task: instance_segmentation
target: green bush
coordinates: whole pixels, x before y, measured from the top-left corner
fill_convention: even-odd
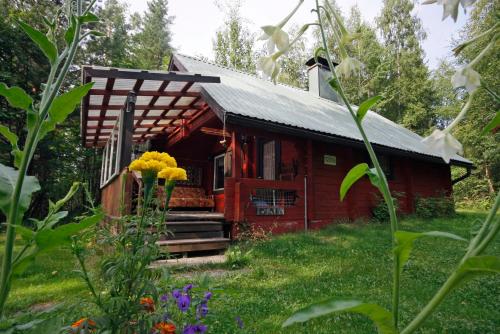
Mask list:
[[[249,264],[252,257],[251,256],[252,251],[247,251],[245,252],[241,250],[239,246],[233,246],[228,249],[225,254],[226,258],[226,265],[232,269],[242,268],[243,267]]]
[[[450,216],[455,214],[455,206],[453,198],[443,194],[443,195],[435,197],[422,197],[418,196],[415,200],[415,214],[419,217],[426,218],[443,217]]]
[[[384,222],[389,222],[390,218],[390,217],[387,205],[383,199],[380,195],[377,195],[377,200],[376,198],[377,203],[375,207],[372,208],[372,212],[373,220],[377,222],[383,223]],[[396,212],[400,211],[399,210],[399,198],[405,195],[403,194],[405,193],[393,192],[392,196]]]

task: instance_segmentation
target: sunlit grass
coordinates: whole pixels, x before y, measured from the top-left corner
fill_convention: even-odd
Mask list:
[[[253,249],[250,265],[242,270],[235,270],[223,275],[218,274],[209,279],[209,286],[216,288],[211,305],[209,321],[212,333],[228,333],[227,324],[239,316],[244,320],[246,330],[251,333],[375,333],[375,329],[367,318],[357,315],[344,314],[328,316],[285,330],[281,330],[281,323],[296,310],[309,304],[331,297],[355,299],[377,303],[390,309],[391,269],[391,256],[389,226],[382,224],[338,224],[321,231],[283,235],[246,247]],[[488,276],[473,280],[450,295],[426,323],[422,333],[495,333],[500,327],[500,276]],[[83,283],[73,271],[77,267],[69,249],[60,249],[41,256],[33,266],[14,283],[8,306],[10,311],[22,310],[35,304],[60,302],[77,303],[89,298]],[[433,294],[440,286],[464,252],[465,243],[446,239],[431,238],[418,240],[402,277],[401,322],[406,324],[415,313]],[[469,239],[471,230],[485,214],[478,212],[462,212],[453,218],[424,220],[415,218],[405,218],[400,228],[413,231],[441,230],[455,233]],[[210,265],[197,268],[176,269],[169,284],[181,286],[188,281],[200,286],[207,276],[226,267],[220,265]],[[500,254],[500,242],[498,238],[488,253]]]

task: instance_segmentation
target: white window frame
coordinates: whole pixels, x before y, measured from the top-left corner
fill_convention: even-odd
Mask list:
[[[221,188],[216,188],[216,179],[217,171],[216,164],[217,160],[222,158],[224,171],[225,171],[225,153],[223,153],[214,157],[213,167],[214,171],[213,184],[213,190],[215,191],[219,191],[224,190],[224,186]]]

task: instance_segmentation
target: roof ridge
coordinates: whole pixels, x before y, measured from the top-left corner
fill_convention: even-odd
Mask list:
[[[271,80],[265,79],[261,77],[256,74],[254,74],[237,69],[229,67],[224,65],[218,64],[213,61],[206,59],[199,58],[194,56],[188,55],[178,52],[174,52],[173,54],[189,58],[198,61],[214,66],[235,72],[242,74],[261,80],[265,82],[271,83],[282,86],[287,87],[298,90],[302,92],[308,92],[308,90],[297,87],[292,85],[279,82],[274,83]]]

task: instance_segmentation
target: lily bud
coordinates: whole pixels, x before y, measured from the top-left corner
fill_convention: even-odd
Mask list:
[[[471,66],[467,65],[458,69],[452,77],[451,81],[454,88],[465,87],[468,92],[470,93],[477,89],[481,84],[481,77],[479,73],[474,70]]]

